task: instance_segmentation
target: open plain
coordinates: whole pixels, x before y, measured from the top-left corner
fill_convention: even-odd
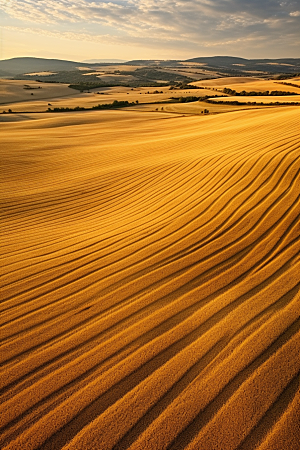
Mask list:
[[[7,450],[299,450],[300,302],[300,225],[300,196],[299,106],[279,106],[247,109],[202,116],[183,116],[180,110],[141,111],[135,110],[34,113],[1,116],[15,119],[1,124],[1,198],[2,204],[1,235],[1,324],[0,448]]]
[[[231,88],[239,92],[244,90],[249,91],[254,91],[258,92],[263,91],[276,91],[274,90],[283,91],[293,91],[300,95],[300,78],[296,77],[292,79],[292,84],[289,84],[290,80],[262,79],[257,78],[253,77],[225,77],[227,78],[222,78],[207,80],[198,81],[191,83],[196,86],[210,88],[214,88],[221,91],[224,87]]]

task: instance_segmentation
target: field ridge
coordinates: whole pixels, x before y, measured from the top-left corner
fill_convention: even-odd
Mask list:
[[[3,145],[0,150],[3,176],[1,184],[2,216],[0,335],[1,340],[0,413],[0,446],[5,450],[275,450],[297,449],[295,437],[300,431],[297,420],[300,373],[300,267],[299,189],[300,168],[298,107],[237,111],[215,116],[189,117],[133,111],[99,111],[62,115],[44,114],[36,119],[2,124]]]

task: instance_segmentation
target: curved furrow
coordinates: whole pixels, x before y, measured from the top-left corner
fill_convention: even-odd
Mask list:
[[[96,419],[82,431],[76,439],[74,444],[66,448],[92,448],[96,441],[97,448],[102,449],[106,449],[113,448],[124,433],[132,428],[132,424],[138,419],[143,417],[145,412],[155,404],[156,399],[160,398],[163,392],[167,392],[168,386],[172,386],[185,368],[177,364],[173,357],[174,363],[171,358],[170,361],[161,368],[162,375],[155,373],[143,382],[142,386],[138,386],[117,402],[110,408]],[[200,343],[198,353],[188,349],[189,358],[181,358],[182,361],[189,365],[206,351],[202,346],[203,342]],[[170,440],[173,435],[165,432],[161,436],[159,445],[161,449],[166,448],[162,439]],[[133,444],[132,448],[145,448],[145,442],[151,445],[151,439],[148,435],[144,444]],[[132,402],[135,404],[134,415],[126,416],[126,409],[129,408]],[[167,371],[172,370],[172,376],[168,377],[164,372],[169,372]],[[152,394],[150,398],[146,393],[150,390]],[[167,429],[172,427],[172,421],[170,421]],[[220,338],[220,333],[217,333],[216,339]],[[175,366],[173,371],[172,369],[172,361]],[[164,383],[159,382],[164,378]],[[299,330],[299,320],[297,328]],[[214,341],[210,340],[211,344]],[[257,332],[255,336],[257,339]],[[183,393],[185,395],[186,389]]]
[[[97,380],[96,385],[94,382],[94,389],[99,390],[101,388],[101,384],[99,380]],[[111,372],[111,375],[107,377],[106,377],[109,382],[110,385],[112,381],[112,375],[114,379],[115,377],[115,372]],[[74,409],[74,403],[69,401],[70,406]],[[76,396],[81,395],[83,394],[81,393],[77,393]],[[66,412],[66,404],[64,407],[64,411]],[[289,320],[291,320],[291,317],[289,317]],[[295,306],[294,304],[294,308],[295,310]],[[126,368],[127,370],[127,366],[126,364]],[[89,397],[87,398],[90,398],[90,394]],[[299,311],[299,308],[298,309]]]
[[[97,312],[95,316],[95,312],[91,317],[87,318],[84,319],[81,326],[86,327],[87,324],[92,325],[91,320],[96,318],[97,321],[98,316]],[[259,272],[258,268],[264,267],[265,265],[264,263],[263,265],[264,257],[259,264],[257,269],[254,270],[254,273]],[[296,235],[294,241],[291,245],[294,247],[297,241],[298,234],[297,233],[297,228],[296,231]],[[60,333],[67,338],[68,333],[73,329],[68,328],[66,332],[67,333]],[[282,262],[285,259],[283,255],[284,255],[284,251],[282,249],[281,252],[281,257],[280,261]],[[74,330],[76,328],[79,332],[80,330],[79,323],[78,322],[76,326],[72,325]],[[56,335],[53,342],[53,339],[50,339],[51,345],[52,350],[53,348],[53,344],[56,338]],[[296,218],[296,220],[294,220],[294,224],[296,224],[296,228],[298,223]],[[248,274],[252,272],[252,270],[251,269],[248,273]],[[276,243],[275,248],[278,247]],[[88,309],[90,308],[84,308],[84,310]],[[92,308],[93,304],[89,307]],[[12,350],[11,346],[9,350]],[[22,343],[20,342],[19,346]],[[283,236],[284,238],[284,234],[283,232]],[[4,347],[3,350],[4,352]]]
[[[58,346],[52,341],[48,352],[46,348],[41,352],[40,350],[33,359],[31,356],[25,365],[22,363],[18,365],[6,370],[6,385],[13,382],[13,380],[20,380],[24,378],[24,374],[20,379],[21,374],[30,370],[28,375],[35,374],[37,369],[42,370],[41,376],[43,376],[43,370],[48,363],[51,364],[51,370],[52,372],[55,368],[52,363],[60,359],[60,354],[63,358],[66,354],[67,358],[64,358],[64,363],[67,363],[70,359],[67,343],[69,339],[71,346],[72,342],[76,342],[75,348],[69,347],[71,351],[71,356],[74,357],[79,353],[77,352],[78,346],[79,336],[75,336],[72,332],[71,339],[65,334],[64,339],[59,339]],[[171,317],[171,321],[178,321],[179,316],[182,320],[186,317],[192,316],[189,320],[183,321],[183,325],[188,327],[189,330],[191,330],[191,324],[195,323],[193,314],[198,310],[201,303],[197,302],[197,303],[187,308],[175,316]],[[247,290],[251,285],[251,279],[245,283]],[[258,277],[253,277],[254,286],[257,285]],[[52,360],[50,354],[59,356],[57,356]],[[82,349],[86,351],[90,349],[89,347]],[[31,385],[31,381],[30,378],[27,384]],[[86,340],[86,333],[83,333],[83,336]],[[282,267],[279,273],[285,270]],[[203,311],[200,311],[201,316],[203,316]],[[95,338],[98,340],[98,335],[96,334]],[[43,360],[46,362],[41,366]],[[240,286],[238,292],[241,293]],[[115,329],[115,334],[119,331]],[[93,332],[89,334],[93,337]],[[163,324],[164,330],[165,332],[165,325]],[[274,264],[277,267],[276,261]],[[254,288],[257,290],[258,286]],[[289,261],[287,264],[290,265]],[[193,329],[195,325],[192,326]]]
[[[199,117],[178,117],[130,111],[119,111],[70,114],[4,125],[1,153],[5,167],[1,184],[2,220],[0,338],[1,357],[0,386],[1,447],[5,450],[139,450],[206,450],[211,447],[227,450],[282,450],[282,441],[292,449],[299,443],[292,439],[297,430],[297,399],[300,368],[300,281],[299,234],[300,200],[299,107],[275,107]]]
[[[221,343],[219,343],[208,363],[208,361],[201,369],[198,363],[191,367],[181,380],[156,403],[149,411],[146,415],[141,418],[139,422],[114,446],[115,449],[124,450],[130,447],[140,434],[145,431],[148,427],[188,386],[198,376],[205,366],[215,366],[219,363],[233,351],[237,345],[244,341],[261,327],[264,322],[271,316],[273,310],[286,305],[291,301],[298,288],[291,291],[288,295],[281,298],[271,306],[261,312],[237,329],[234,334],[226,336]],[[186,438],[185,442],[189,441]]]
[[[281,417],[292,402],[294,398],[299,390],[300,370],[292,379],[288,384],[280,393],[276,399],[262,417],[251,430],[248,434],[243,440],[241,444],[237,448],[237,450],[254,450],[258,448],[259,443],[261,443],[276,423],[281,420]]]
[[[298,330],[297,335],[291,337],[288,343],[285,344],[260,367],[253,374],[233,395],[231,399],[224,406],[215,416],[211,421],[202,431],[201,436],[196,437],[188,447],[186,448],[190,450],[195,449],[199,450],[207,448],[208,443],[212,444],[218,448],[223,440],[225,435],[230,444],[231,448],[237,448],[244,438],[266,413],[268,409],[281,393],[287,390],[288,386],[293,380],[298,378],[300,373],[299,352],[295,348],[300,342],[300,334]],[[226,429],[232,420],[235,420],[235,433],[228,436]],[[257,397],[261,396],[262,394],[264,398],[264,403],[260,408],[256,408]],[[213,432],[214,427],[218,427],[218,433]],[[251,420],[246,421],[244,417],[251,417]],[[281,369],[287,364],[286,370]],[[244,411],[238,411],[244,407]],[[245,411],[245,404],[248,405]],[[294,361],[289,358],[295,358]],[[226,420],[223,419],[226,414]]]
[[[299,341],[299,331],[300,323],[299,319],[293,323],[284,331],[280,327],[275,330],[271,328],[264,327],[267,332],[263,333],[264,339],[260,344],[256,341],[261,338],[261,329],[256,333],[235,349],[231,356],[225,359],[211,375],[207,375],[195,380],[193,384],[183,393],[183,399],[177,398],[145,432],[130,448],[135,450],[144,448],[146,441],[150,447],[156,433],[161,436],[159,444],[161,449],[177,449],[187,445],[194,433],[198,433],[202,425],[210,424],[216,414],[230,399],[250,376],[251,377],[260,366],[275,356],[279,349],[287,344],[291,345],[292,338]],[[251,343],[251,341],[255,341],[255,346],[251,346],[251,353],[241,351]],[[299,360],[295,361],[299,352],[294,345],[294,365],[299,366]],[[218,439],[219,433],[209,434]],[[197,440],[194,448],[208,448],[198,446]],[[158,431],[162,426],[164,430],[163,434]],[[192,430],[187,428],[192,421]],[[231,425],[227,424],[227,428],[232,430]],[[193,423],[198,420],[198,427]],[[243,414],[237,417],[244,418]],[[198,394],[202,392],[202,398]],[[205,415],[209,416],[205,421]],[[274,387],[273,382],[269,385]],[[154,446],[149,448],[159,448]]]
[[[62,248],[61,243],[59,247],[60,251],[61,251]],[[70,249],[70,247],[66,247],[68,248],[64,249],[69,251]],[[53,243],[51,243],[51,249],[53,249]],[[40,253],[41,251],[41,250],[37,248],[39,251]],[[35,251],[37,251],[36,248]],[[52,258],[55,259],[55,257]],[[32,260],[32,255],[31,258]],[[30,259],[29,257],[28,259]]]
[[[286,289],[288,289],[287,284],[284,288],[281,284],[281,281],[282,275],[279,280],[275,283],[275,287],[272,287],[272,283],[266,290],[270,289],[274,292],[276,292],[277,296]],[[29,394],[30,390],[32,390],[33,389],[28,389],[21,393],[21,396],[26,396],[23,398],[27,398],[25,403],[32,402],[30,401],[34,400],[35,404],[38,399],[37,395],[33,396]],[[14,409],[11,406],[11,402],[8,402],[7,407],[7,411],[11,418],[11,410],[17,411],[24,402],[20,402],[19,396],[17,396],[16,401],[17,399],[17,404]],[[49,393],[49,387],[51,393],[51,387],[47,381],[45,379],[46,383],[44,389],[41,389],[41,387],[39,387],[37,392],[39,397],[42,395],[45,397],[47,390]],[[246,315],[242,313],[238,313],[239,317],[239,321],[237,322],[238,324],[242,323],[242,317],[244,317],[243,321],[244,320],[247,320],[247,315]],[[258,307],[259,309],[264,308],[264,304],[263,306],[259,301],[259,293],[260,292],[256,293]],[[61,383],[61,378],[59,374],[61,370],[57,373],[58,377],[56,382],[56,386],[58,385],[57,384]],[[235,314],[235,305],[232,305],[229,310],[229,313],[231,310],[231,314]],[[238,301],[241,303],[241,307],[243,310],[244,306],[244,300],[242,299]],[[225,308],[225,311],[220,313],[223,314],[227,314],[228,312],[228,308]],[[222,334],[224,331],[222,322],[219,327],[222,331]],[[294,271],[298,269],[296,267],[292,269],[290,269],[290,271]],[[270,298],[271,304],[275,301]],[[218,337],[219,333],[214,332]],[[90,360],[92,356],[91,352],[90,351]],[[4,413],[3,416],[3,421],[5,416],[5,414]],[[250,307],[246,305],[246,309]],[[109,376],[110,381],[111,380],[111,376]],[[246,303],[249,303],[249,299],[248,297],[248,302]],[[124,336],[125,337],[126,335],[126,331]],[[133,333],[131,332],[131,337]],[[213,316],[213,320],[215,320],[214,318]],[[251,300],[251,295],[250,298]],[[253,300],[252,303],[253,305]],[[103,353],[103,348],[102,351]],[[41,383],[36,383],[39,384]]]
[[[47,262],[52,259],[55,261],[56,259],[57,261],[57,256],[53,256],[51,259],[50,255],[51,257],[51,254],[47,255],[44,256],[48,256],[47,261]],[[84,247],[82,251],[81,247],[80,249],[83,253],[83,256],[86,260],[87,256],[87,255],[84,254],[85,249]],[[19,274],[19,270],[20,270],[18,266],[18,268],[15,272],[17,276]],[[8,280],[12,275],[11,271],[7,276]],[[53,243],[52,246],[53,248]],[[98,244],[93,244],[96,245]],[[26,258],[29,259],[31,258]],[[98,245],[99,247],[99,244]],[[111,248],[111,245],[110,246]],[[68,249],[69,251],[69,248]],[[76,259],[77,261],[77,258]],[[26,271],[26,268],[25,269]],[[4,287],[4,284],[3,285]]]
[[[180,255],[185,253],[189,254],[194,248],[199,248],[199,242],[203,245],[205,244],[205,238],[210,243],[211,238],[215,236],[215,240],[219,236],[223,239],[223,235],[228,231],[231,231],[232,228],[252,210],[255,209],[248,206],[248,202],[246,202],[244,198],[240,208],[236,207],[233,215],[225,215],[225,219],[220,225],[216,225],[208,223],[213,230],[211,233],[206,235],[202,241],[197,241],[192,245],[185,248],[184,252],[179,252]],[[242,216],[240,215],[239,219],[235,222],[231,223],[229,227],[222,231],[222,227],[228,223],[232,222],[232,219],[237,215],[237,211],[244,211],[246,206],[246,212]],[[254,201],[255,208],[257,205],[256,199],[257,195],[255,195]],[[265,198],[268,198],[272,192],[268,192],[265,196]],[[254,196],[254,195],[250,194],[249,199]],[[221,228],[222,232],[219,231]],[[262,200],[259,201],[262,203]],[[203,228],[203,225],[200,227]],[[183,237],[186,239],[186,236]]]
[[[297,381],[298,383],[298,388],[296,393],[293,399],[284,412],[275,424],[272,424],[273,426],[265,438],[262,442],[260,442],[256,449],[263,450],[267,450],[271,448],[273,450],[277,450],[281,449],[285,446],[291,450],[297,450],[299,446],[300,424],[299,426],[300,403],[300,393],[299,386],[300,374]]]
[[[61,213],[61,208],[64,207],[64,220],[67,216],[72,221],[78,215],[83,220],[86,216],[92,218],[94,214],[103,217],[103,213],[109,208],[107,215],[112,214],[113,208],[118,211],[120,204],[120,200],[123,200],[123,206],[125,209],[127,201],[126,197],[130,192],[130,196],[134,196],[136,192],[140,191],[149,185],[157,176],[152,168],[150,176],[149,170],[144,173],[135,174],[134,180],[132,178],[126,184],[126,189],[124,188],[121,192],[119,187],[115,187],[116,193],[111,189],[109,191],[103,199],[103,191],[98,188],[96,192],[89,192],[93,201],[88,203],[81,191],[77,190],[77,197],[72,201],[69,189],[58,197],[59,202],[57,206],[51,206],[54,202],[52,198],[48,203],[42,216],[42,220],[45,222],[50,215],[53,221],[61,220],[61,214],[55,217],[55,212]],[[34,220],[37,221],[41,219],[38,217],[34,218],[33,214],[30,220],[32,225]],[[39,205],[33,202],[32,206],[35,212]],[[30,211],[25,210],[26,216],[30,214]],[[172,170],[171,177],[174,178],[174,170]],[[155,170],[161,172],[163,172],[161,168]],[[69,198],[66,205],[65,197]],[[164,176],[168,180],[167,172]],[[23,212],[18,210],[18,214]],[[73,210],[75,216],[73,219]],[[27,225],[26,221],[23,226]],[[80,194],[79,200],[78,198],[78,194]]]
[[[131,298],[130,303],[132,303],[132,299]],[[21,344],[22,346],[21,341],[19,345]],[[189,286],[192,287],[192,285]],[[143,300],[142,299],[142,301],[143,301]],[[122,305],[122,307],[123,307],[123,306]],[[18,348],[18,345],[17,346]],[[11,350],[12,350],[12,349],[11,348]]]
[[[148,171],[141,167],[140,170],[135,170],[133,179],[133,174],[124,171],[120,180],[115,178],[117,174],[112,173],[108,174],[102,173],[100,178],[99,176],[93,180],[90,177],[89,184],[83,182],[68,186],[68,199],[71,204],[73,200],[78,201],[78,194],[79,192],[84,199],[86,195],[92,196],[90,197],[94,202],[94,195],[100,192],[103,197],[110,200],[113,196],[112,187],[119,192],[128,191],[128,182],[132,183],[133,181],[146,183],[147,179],[143,176]],[[64,190],[56,190],[58,191],[49,190],[49,192],[43,192],[43,194],[35,194],[36,199],[28,198],[28,195],[18,199],[22,202],[22,207],[31,206],[35,208],[40,207],[49,209],[49,201],[55,204],[56,199],[60,200],[60,202],[65,202]],[[151,169],[151,177],[156,172],[162,176],[168,176],[169,170],[173,171],[175,167],[181,166],[182,163],[178,163],[167,166],[158,166]],[[18,214],[22,213],[16,199],[14,205],[12,201],[8,201],[10,211],[15,209]],[[141,176],[143,180],[139,180]],[[26,204],[25,199],[28,199]]]

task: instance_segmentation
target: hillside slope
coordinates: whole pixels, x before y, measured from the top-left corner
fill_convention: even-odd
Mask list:
[[[51,71],[57,71],[72,70],[76,69],[80,65],[88,67],[88,63],[81,63],[73,61],[62,60],[56,59],[36,58],[32,57],[17,57],[0,61],[0,69],[12,75],[24,73],[28,72]]]
[[[78,67],[84,68],[91,68],[104,67],[113,64],[122,71],[124,66],[128,65],[141,66],[145,68],[156,67],[182,68],[183,65],[198,64],[211,70],[217,70],[228,75],[229,73],[241,75],[249,76],[250,72],[254,72],[255,77],[264,73],[275,74],[285,73],[293,75],[300,72],[300,58],[270,59],[250,59],[228,56],[214,56],[212,57],[198,57],[186,60],[133,60],[122,63],[121,61],[111,63],[99,60],[82,62],[54,59],[27,57],[18,57],[4,60],[0,60],[0,76],[2,77],[18,75],[33,72],[50,71],[73,71],[78,69]]]
[[[34,120],[2,124],[2,222],[1,385],[0,389],[1,447],[6,450],[52,449],[77,450],[170,450],[297,450],[299,434],[300,313],[299,204],[299,115],[297,107],[242,111],[205,117],[171,117],[166,114],[121,111],[42,115]]]

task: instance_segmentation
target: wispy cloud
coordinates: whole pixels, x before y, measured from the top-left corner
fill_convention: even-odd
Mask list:
[[[225,43],[260,43],[269,39],[280,44],[286,32],[287,23],[291,44],[298,39],[299,33],[300,12],[296,9],[297,1],[255,0],[190,0],[113,0],[109,1],[87,0],[0,0],[0,8],[11,17],[27,23],[44,24],[48,34],[60,32],[67,39],[75,39],[81,35],[81,39],[97,41],[107,39],[111,42],[122,44],[129,42],[133,44],[148,43],[154,45],[160,41],[160,45],[177,42],[185,43],[186,47],[193,46],[221,46]],[[104,39],[102,33],[97,31],[97,26],[109,28],[109,32]],[[74,27],[75,23],[79,33],[72,35]],[[58,31],[63,25],[65,32]]]
[[[47,29],[41,28],[23,28],[12,26],[6,26],[2,29],[9,31],[16,32],[20,32],[38,35],[68,40],[77,41],[98,42],[104,44],[113,44],[122,45],[122,39],[115,36],[108,35],[92,35],[88,33],[81,33],[69,31],[61,32],[63,31],[52,31]]]

